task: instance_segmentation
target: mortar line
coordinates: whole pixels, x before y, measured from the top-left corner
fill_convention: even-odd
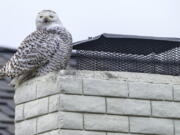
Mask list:
[[[152,100],[150,100],[150,106],[151,116],[153,116],[153,111]]]
[[[173,129],[174,135],[176,135],[175,128],[176,130],[175,124],[175,120],[173,120]]]
[[[48,103],[47,110],[48,108],[48,113],[50,113],[49,105],[50,103],[50,97],[46,97],[48,98]]]
[[[105,96],[105,112],[107,115],[108,111],[108,107],[107,98]]]
[[[35,85],[36,93],[36,98],[35,99],[39,98],[37,96],[37,84]]]
[[[174,87],[172,84],[172,96],[173,100],[175,100]]]
[[[83,131],[85,131],[85,124],[84,113],[82,114],[83,120]]]
[[[84,79],[82,79],[82,95],[84,95]]]
[[[23,120],[25,120],[25,113],[24,115],[25,109],[25,104],[23,104]]]
[[[130,94],[129,83],[130,82],[126,81],[128,92],[128,97],[130,97]]]
[[[128,129],[130,134],[130,129],[131,131],[130,126],[130,117],[128,115]]]
[[[36,135],[37,133],[38,135],[37,130],[38,126],[37,128],[38,122],[38,116],[36,119]]]

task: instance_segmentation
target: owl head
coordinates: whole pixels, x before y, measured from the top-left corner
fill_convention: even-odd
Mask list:
[[[41,10],[43,11],[39,12],[36,18],[36,28],[39,29],[48,29],[52,27],[61,27],[62,25],[62,24],[57,14],[55,14],[57,13],[51,10]]]

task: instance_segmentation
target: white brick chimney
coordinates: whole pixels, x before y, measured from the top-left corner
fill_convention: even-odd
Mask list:
[[[137,73],[113,72],[74,71],[66,71],[63,73],[51,73],[45,76],[36,78],[25,83],[16,89],[15,99],[16,107],[15,130],[15,135],[144,135],[148,134],[155,135],[180,135],[180,77]]]

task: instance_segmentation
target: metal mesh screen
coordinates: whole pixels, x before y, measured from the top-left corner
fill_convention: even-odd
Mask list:
[[[158,46],[158,43],[154,46],[150,45],[141,47],[135,45],[139,43],[138,42],[133,46],[125,46],[124,48],[123,44],[118,46],[113,46],[113,41],[109,40],[107,41],[109,42],[104,42],[107,40],[103,40],[103,43],[102,45],[97,45],[101,43],[99,41],[96,46],[93,46],[89,44],[87,46],[83,46],[83,44],[79,44],[78,47],[73,47],[77,50],[73,53],[71,61],[72,62],[71,66],[79,70],[83,70],[104,71],[123,71],[132,72],[153,73],[171,75],[180,75],[180,46],[176,45],[172,45],[169,41],[167,46]],[[93,40],[93,44],[96,44],[94,41]],[[167,42],[162,41],[166,44]],[[121,43],[122,40],[118,42]],[[143,43],[140,43],[143,45],[144,41]]]

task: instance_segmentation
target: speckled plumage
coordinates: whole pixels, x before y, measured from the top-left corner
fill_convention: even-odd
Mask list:
[[[6,76],[8,76],[12,78],[16,78],[16,82],[17,80],[21,81],[25,79],[25,78],[29,78],[33,76],[38,76],[46,74],[50,72],[57,71],[63,69],[65,69],[68,61],[70,57],[72,49],[71,42],[72,44],[72,37],[70,33],[64,27],[54,26],[50,27],[48,26],[47,28],[39,29],[27,36],[21,44],[17,51],[7,64],[0,70],[0,75],[1,77]]]

